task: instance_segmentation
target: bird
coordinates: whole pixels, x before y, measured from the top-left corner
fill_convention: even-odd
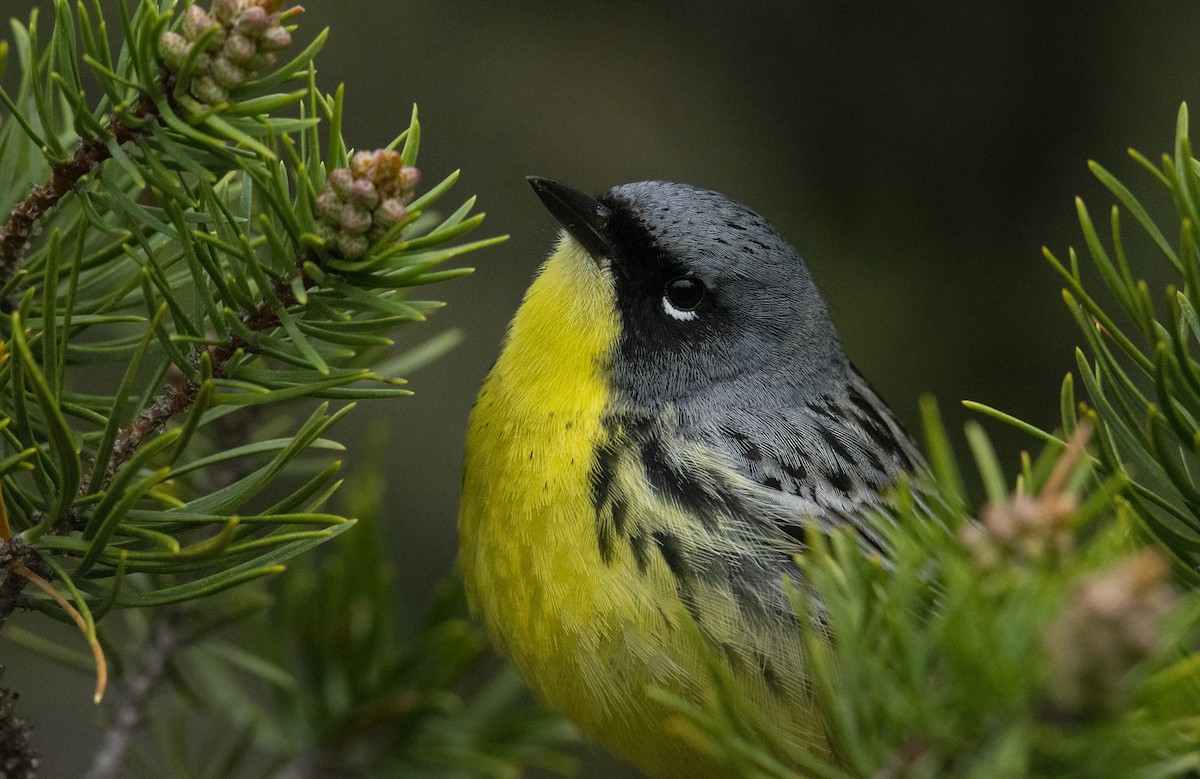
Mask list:
[[[804,552],[806,532],[850,528],[867,554],[887,555],[871,512],[881,509],[901,475],[923,468],[921,452],[887,405],[846,358],[822,297],[798,251],[757,212],[714,191],[662,180],[617,185],[595,198],[550,178],[531,176],[527,180],[562,230],[558,242],[525,294],[470,415],[459,514],[460,562],[469,607],[541,701],[565,714],[584,735],[655,778],[725,777],[730,770],[668,725],[672,715],[653,689],[699,704],[709,686],[708,658],[717,657],[738,685],[741,703],[777,724],[791,742],[819,756],[830,753],[829,732],[808,683],[789,583],[801,583],[795,555]]]

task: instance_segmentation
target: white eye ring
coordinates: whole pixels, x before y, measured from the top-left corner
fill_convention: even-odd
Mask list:
[[[696,310],[682,310],[675,307],[665,294],[662,299],[662,304],[664,312],[673,318],[679,321],[693,321],[699,318]]]

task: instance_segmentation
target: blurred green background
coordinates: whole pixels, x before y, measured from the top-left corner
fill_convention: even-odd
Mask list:
[[[1124,154],[1131,145],[1153,158],[1170,149],[1179,102],[1200,106],[1196,61],[1200,3],[998,3],[610,2],[311,1],[301,19],[300,41],[331,26],[318,77],[327,91],[346,83],[346,138],[359,149],[386,145],[405,125],[413,102],[419,104],[423,130],[420,166],[429,182],[462,168],[458,195],[477,194],[488,217],[480,234],[510,233],[509,242],[469,257],[477,274],[429,291],[450,304],[427,324],[400,334],[409,345],[444,329],[461,328],[467,339],[453,354],[411,378],[417,396],[354,414],[342,440],[385,427],[390,442],[391,537],[403,600],[417,614],[433,583],[453,565],[460,458],[467,413],[524,289],[557,230],[523,179],[529,173],[548,175],[590,192],[638,179],[667,178],[720,190],[760,211],[804,253],[827,299],[849,355],[914,429],[918,395],[933,392],[955,426],[968,417],[957,401],[979,399],[1044,427],[1055,425],[1061,376],[1074,365],[1075,327],[1060,299],[1058,282],[1039,252],[1081,244],[1072,197],[1083,194],[1098,222],[1105,222],[1110,199],[1085,168],[1095,158],[1137,187],[1150,182]],[[80,717],[92,680],[45,685],[55,667],[4,648],[5,681],[18,689],[47,759],[47,776],[73,776],[95,742],[90,717]],[[1008,463],[1029,440],[991,423]],[[0,8],[17,17],[46,2],[4,0]],[[588,776],[613,776],[611,766],[597,756]],[[1140,274],[1161,279],[1161,268],[1140,265]]]

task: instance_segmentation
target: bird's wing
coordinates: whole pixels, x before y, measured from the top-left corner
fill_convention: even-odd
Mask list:
[[[879,549],[879,541],[870,524],[864,521],[864,514],[881,505],[881,492],[894,485],[900,473],[921,470],[925,465],[917,447],[890,410],[857,371],[851,370],[842,394],[830,395],[790,407],[723,417],[722,421],[707,427],[703,437],[708,448],[746,481],[728,480],[723,488],[750,504],[731,514],[766,522],[801,544],[806,526],[832,527],[847,524],[855,528],[865,545]]]

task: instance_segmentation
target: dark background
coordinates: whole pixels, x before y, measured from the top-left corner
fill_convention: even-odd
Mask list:
[[[478,273],[427,291],[451,305],[431,321],[400,336],[408,344],[449,328],[461,328],[467,339],[452,355],[412,377],[413,399],[367,406],[340,435],[346,441],[368,429],[387,429],[392,542],[405,610],[418,614],[433,581],[453,565],[461,442],[474,392],[498,350],[506,323],[557,230],[522,178],[536,172],[594,192],[629,181],[662,177],[717,189],[756,208],[802,250],[827,298],[848,353],[913,429],[918,395],[933,392],[956,430],[968,416],[957,401],[980,400],[1047,428],[1056,421],[1058,384],[1074,363],[1075,328],[1039,248],[1082,245],[1072,197],[1084,195],[1098,223],[1105,223],[1110,199],[1085,169],[1088,158],[1100,161],[1144,193],[1152,183],[1124,154],[1131,145],[1153,158],[1170,149],[1180,101],[1196,102],[1199,4],[1010,2],[1005,4],[729,2],[375,1],[311,2],[301,18],[301,42],[328,24],[332,35],[318,62],[325,90],[346,83],[346,141],[361,149],[385,145],[406,125],[412,103],[419,103],[423,132],[420,165],[428,183],[462,167],[456,201],[475,193],[488,218],[478,234],[511,234],[509,242],[467,258]],[[48,776],[71,776],[92,747],[89,678],[45,684],[61,670],[4,646],[3,662],[47,754]],[[1030,440],[988,422],[1009,464]],[[0,10],[24,16],[30,0],[3,0]],[[1134,272],[1161,280],[1161,268],[1143,263]],[[598,762],[591,776],[612,775]]]

